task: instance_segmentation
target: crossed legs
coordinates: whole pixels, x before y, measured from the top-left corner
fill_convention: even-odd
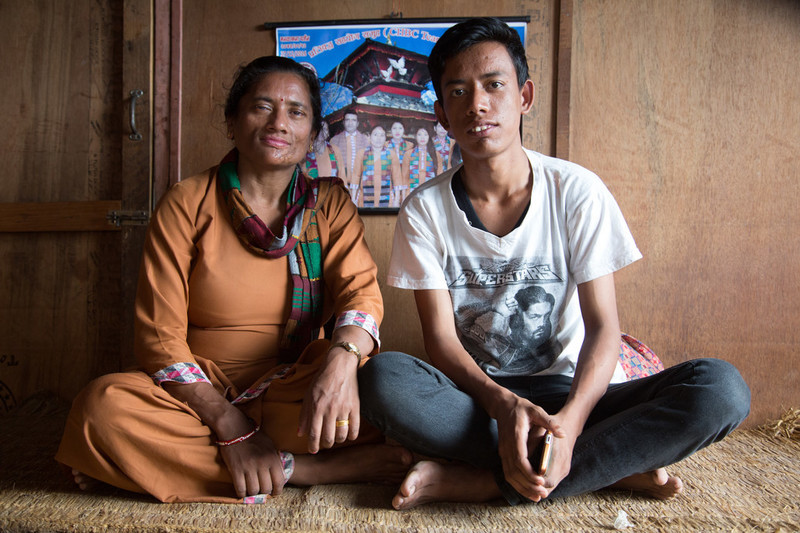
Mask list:
[[[570,473],[551,494],[550,498],[574,495],[609,487],[633,490],[658,498],[670,498],[682,490],[682,480],[667,474],[665,467],[724,437],[744,419],[749,411],[749,390],[736,369],[726,362],[713,359],[699,359],[680,364],[648,378],[611,386],[594,410],[575,445]],[[397,352],[387,352],[376,356],[360,370],[359,383],[363,415],[388,436],[414,452],[456,463],[419,462],[409,473],[394,500],[395,507],[404,508],[433,500],[476,501],[493,499],[502,495],[511,505],[526,501],[505,481],[497,449],[497,427],[480,406],[439,371],[420,360]],[[551,412],[557,412],[565,402],[571,382],[569,378],[550,376],[496,380],[502,385]],[[467,489],[465,494],[453,494],[459,488]]]

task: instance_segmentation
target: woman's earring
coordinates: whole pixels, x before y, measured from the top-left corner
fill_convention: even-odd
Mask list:
[[[232,140],[234,137],[233,133],[232,131],[228,131],[227,136],[227,138]]]

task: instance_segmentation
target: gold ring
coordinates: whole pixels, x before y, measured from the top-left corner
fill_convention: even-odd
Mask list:
[[[350,422],[349,419],[344,419],[342,420],[336,420],[336,424],[335,422],[336,427],[344,427],[348,426]]]

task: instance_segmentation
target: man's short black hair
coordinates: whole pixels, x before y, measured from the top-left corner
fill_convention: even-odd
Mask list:
[[[441,86],[441,79],[445,69],[447,61],[459,54],[471,46],[485,42],[496,42],[503,45],[509,53],[515,68],[520,89],[529,78],[527,61],[525,49],[519,38],[519,34],[498,18],[484,18],[473,18],[455,25],[445,31],[433,48],[428,60],[428,66],[435,92],[441,104],[443,104]]]
[[[555,299],[553,295],[549,293],[541,287],[537,285],[533,285],[518,291],[514,297],[518,303],[519,307],[524,311],[530,308],[533,304],[540,303],[547,303],[550,307],[551,312],[555,304]]]

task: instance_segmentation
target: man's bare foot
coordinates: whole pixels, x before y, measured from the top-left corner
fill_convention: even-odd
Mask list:
[[[409,509],[425,503],[440,501],[457,502],[483,502],[493,500],[502,496],[491,471],[478,469],[466,465],[452,463],[444,464],[433,461],[420,461],[408,473],[392,501],[393,508],[400,510]]]
[[[75,469],[71,469],[71,474],[75,483],[81,490],[86,491],[90,491],[99,488],[102,484],[101,482]]]
[[[665,500],[671,499],[683,492],[683,482],[678,476],[670,476],[663,467],[653,471],[633,475],[623,479],[610,486],[610,488],[629,490],[643,493],[653,498]]]
[[[413,461],[413,457],[410,451],[398,446],[382,444],[344,447],[323,451],[313,455],[295,455],[295,470],[289,481],[290,484],[301,486],[321,484],[367,482],[389,483],[393,484],[398,483],[404,478]]]

